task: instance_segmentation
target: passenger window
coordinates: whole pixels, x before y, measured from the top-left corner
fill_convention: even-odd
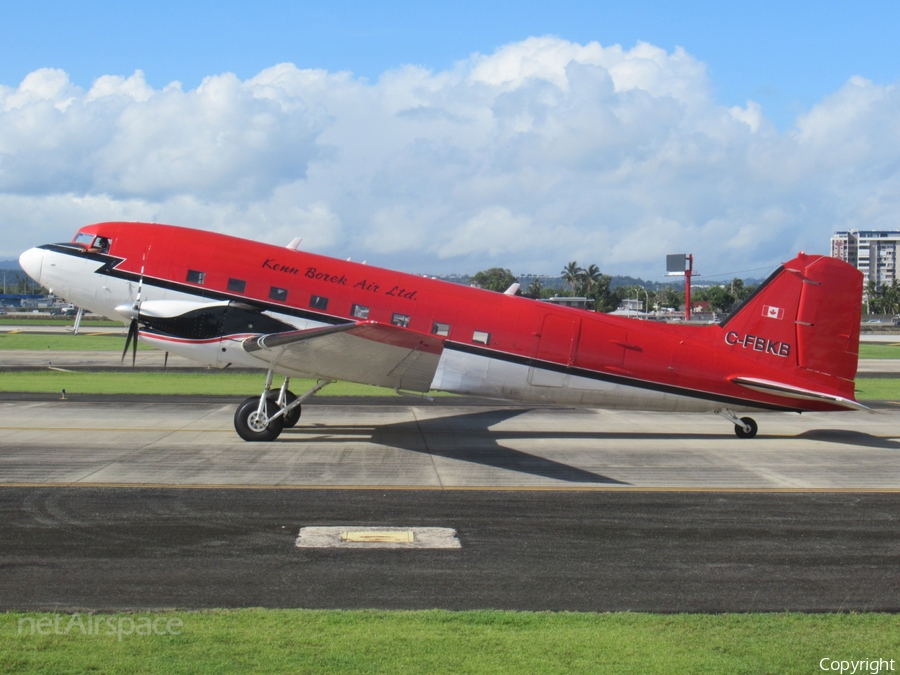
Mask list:
[[[204,284],[205,276],[205,272],[202,272],[194,270],[188,270],[186,279],[188,283],[192,283],[200,285]]]
[[[314,295],[312,295],[310,301],[310,307],[315,309],[322,310],[327,310],[328,302],[328,298]]]
[[[351,314],[354,317],[362,319],[368,319],[369,313],[369,307],[354,304],[352,305]]]
[[[242,280],[237,279],[229,278],[227,286],[227,290],[233,292],[240,293],[244,293],[246,286],[246,282]]]
[[[288,291],[286,289],[275,287],[270,287],[269,298],[278,301],[282,302],[286,302],[287,298]]]
[[[410,320],[410,316],[397,313],[392,315],[391,324],[403,327],[408,327]]]
[[[450,328],[450,324],[442,323],[438,322],[434,322],[432,326],[432,334],[440,336],[449,336]]]
[[[474,331],[472,340],[473,342],[488,345],[490,342],[490,334],[486,332],[480,331]]]

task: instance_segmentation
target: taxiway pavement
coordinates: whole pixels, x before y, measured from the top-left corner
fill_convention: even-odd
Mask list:
[[[463,399],[347,399],[336,401],[321,396],[305,407],[300,423],[272,443],[245,443],[234,433],[232,419],[237,400],[182,397],[114,397],[105,401],[53,400],[49,397],[6,395],[0,398],[0,478],[1,484],[190,485],[255,485],[349,487],[412,487],[434,489],[743,489],[900,490],[900,406],[885,404],[877,413],[772,413],[755,415],[761,430],[755,439],[737,439],[729,422],[712,414],[672,414],[545,407],[488,405]]]

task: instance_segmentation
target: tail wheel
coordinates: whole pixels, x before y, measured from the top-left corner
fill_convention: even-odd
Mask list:
[[[258,412],[259,404],[259,397],[251,397],[243,401],[238,407],[235,413],[234,420],[235,430],[242,439],[253,442],[271,441],[276,439],[280,434],[283,428],[283,416],[272,419],[270,418],[280,410],[275,401],[267,398],[266,405],[266,416],[264,420]]]
[[[740,420],[750,428],[746,430],[742,425],[735,425],[735,433],[740,438],[752,438],[756,436],[758,430],[758,426],[754,419],[749,417],[744,417]]]
[[[283,428],[292,428],[297,424],[301,416],[301,406],[298,405],[288,413],[282,416],[283,421]],[[288,406],[296,400],[297,396],[292,392],[288,390],[286,393],[286,403]],[[278,396],[278,392],[273,392],[269,394],[270,400],[277,401]]]

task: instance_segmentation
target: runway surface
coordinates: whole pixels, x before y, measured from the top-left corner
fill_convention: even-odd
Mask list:
[[[0,608],[64,611],[231,607],[376,608],[393,609],[483,609],[700,612],[785,611],[900,611],[900,580],[897,575],[899,494],[764,494],[560,492],[473,492],[71,488],[7,488],[0,490]],[[299,549],[293,544],[300,528],[311,525],[452,527],[457,530],[462,548],[439,550]]]
[[[759,414],[760,436],[749,441],[734,437],[729,423],[713,415],[677,415],[495,405],[473,399],[318,399],[306,406],[299,426],[272,443],[245,443],[235,435],[231,422],[235,401],[214,397],[96,397],[58,402],[42,394],[0,396],[0,609],[85,610],[239,607],[514,609],[592,611],[900,611],[900,536],[900,409],[887,405],[877,414]],[[301,528],[308,527],[453,528],[462,547],[450,550],[299,549],[294,544]]]

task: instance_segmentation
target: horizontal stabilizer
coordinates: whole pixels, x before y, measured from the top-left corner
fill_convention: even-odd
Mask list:
[[[811,390],[787,384],[767,380],[748,377],[732,377],[731,381],[743,387],[764,393],[774,394],[791,398],[826,402],[849,409],[873,412],[871,409],[853,400],[831,394]]]

